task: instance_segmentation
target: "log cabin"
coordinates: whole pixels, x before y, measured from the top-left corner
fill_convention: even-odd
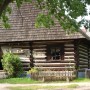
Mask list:
[[[34,67],[38,69],[41,69],[39,70],[43,72],[39,74],[43,75],[41,76],[45,76],[45,75],[49,77],[61,79],[65,78],[65,76],[71,78],[79,77],[83,77],[84,75],[85,69],[89,69],[90,67],[90,41],[89,41],[82,36],[79,32],[76,32],[68,34],[67,31],[63,30],[61,26],[59,25],[58,21],[54,22],[57,23],[49,29],[45,28],[35,28],[35,20],[37,16],[41,11],[34,6],[30,4],[26,3],[24,3],[19,10],[14,3],[10,5],[12,9],[12,13],[9,17],[9,22],[11,26],[12,27],[6,30],[2,25],[2,22],[0,22],[0,60],[2,57],[2,55],[8,51],[10,51],[15,54],[19,56],[23,64],[23,67],[25,71],[27,71]],[[3,68],[2,66],[1,59],[0,61],[0,72],[3,72]],[[56,76],[57,77],[52,77],[52,75]],[[48,73],[50,74],[47,74]]]

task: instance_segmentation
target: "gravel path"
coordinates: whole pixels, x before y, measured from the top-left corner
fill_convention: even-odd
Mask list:
[[[59,89],[56,89],[56,90],[90,90],[90,83],[89,82],[83,82],[83,83],[43,83],[43,84],[7,84],[6,82],[5,84],[0,84],[0,90],[10,90],[7,87],[17,87],[17,86],[35,86],[35,85],[40,86],[42,85],[42,86],[66,86],[71,84],[78,84],[79,86],[76,88],[75,89],[60,89],[60,88]],[[44,88],[43,90],[45,90]],[[54,90],[55,90],[55,89]]]

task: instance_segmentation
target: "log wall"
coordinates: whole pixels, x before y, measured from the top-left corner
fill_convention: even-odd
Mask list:
[[[19,58],[20,58],[23,65],[23,69],[26,71],[28,71],[30,68],[30,47],[29,43],[9,43],[6,47],[6,45],[1,46],[1,48],[3,52],[3,54],[7,52],[8,51],[9,51],[14,54],[19,56]]]
[[[78,71],[85,71],[85,69],[89,68],[89,50],[88,45],[84,44],[79,44],[78,49],[78,55],[79,53],[78,59],[79,57],[78,64]]]
[[[34,67],[38,68],[40,70],[45,72],[46,71],[52,71],[53,73],[58,72],[59,72],[60,75],[61,72],[61,75],[63,75],[62,77],[64,77],[68,76],[69,74],[69,77],[73,78],[74,76],[75,78],[75,64],[76,66],[75,61],[75,56],[74,47],[74,43],[72,42],[70,43],[65,43],[64,46],[64,53],[63,57],[64,55],[64,60],[47,60],[47,45],[41,45],[43,44],[37,45],[32,45],[33,47],[33,55]],[[58,46],[60,44],[59,42]],[[60,77],[62,76],[58,75],[60,76]],[[63,72],[63,74],[62,73]]]

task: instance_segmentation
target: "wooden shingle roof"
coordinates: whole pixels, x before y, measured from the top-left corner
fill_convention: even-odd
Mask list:
[[[38,40],[57,40],[66,39],[70,39],[85,38],[79,33],[67,34],[66,33],[60,26],[58,23],[59,22],[56,22],[57,24],[51,28],[50,29],[42,28],[35,28],[35,19],[38,14],[40,11],[39,9],[35,8],[36,7],[30,4],[26,3],[24,4],[23,4],[21,8],[20,9],[20,10],[17,9],[15,4],[13,4],[11,5],[12,9],[12,14],[8,17],[10,18],[9,20],[11,21],[9,21],[11,25],[11,28],[7,30],[4,29],[6,28],[2,28],[1,24],[0,27],[0,42],[4,42],[19,41],[31,41],[35,40],[33,41]]]

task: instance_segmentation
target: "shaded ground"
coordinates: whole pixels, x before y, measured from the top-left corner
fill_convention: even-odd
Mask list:
[[[66,89],[66,88],[57,88],[57,89],[51,89],[51,90],[90,90],[90,83],[89,82],[83,82],[83,83],[80,82],[80,83],[43,83],[43,84],[0,84],[0,90],[9,90],[8,87],[18,87],[18,86],[57,86],[58,87],[58,86],[67,86],[67,85],[71,85],[71,84],[77,84],[78,86],[77,88],[69,88],[69,89]],[[38,90],[48,90],[48,89],[38,89]],[[49,90],[50,90],[50,89]]]

